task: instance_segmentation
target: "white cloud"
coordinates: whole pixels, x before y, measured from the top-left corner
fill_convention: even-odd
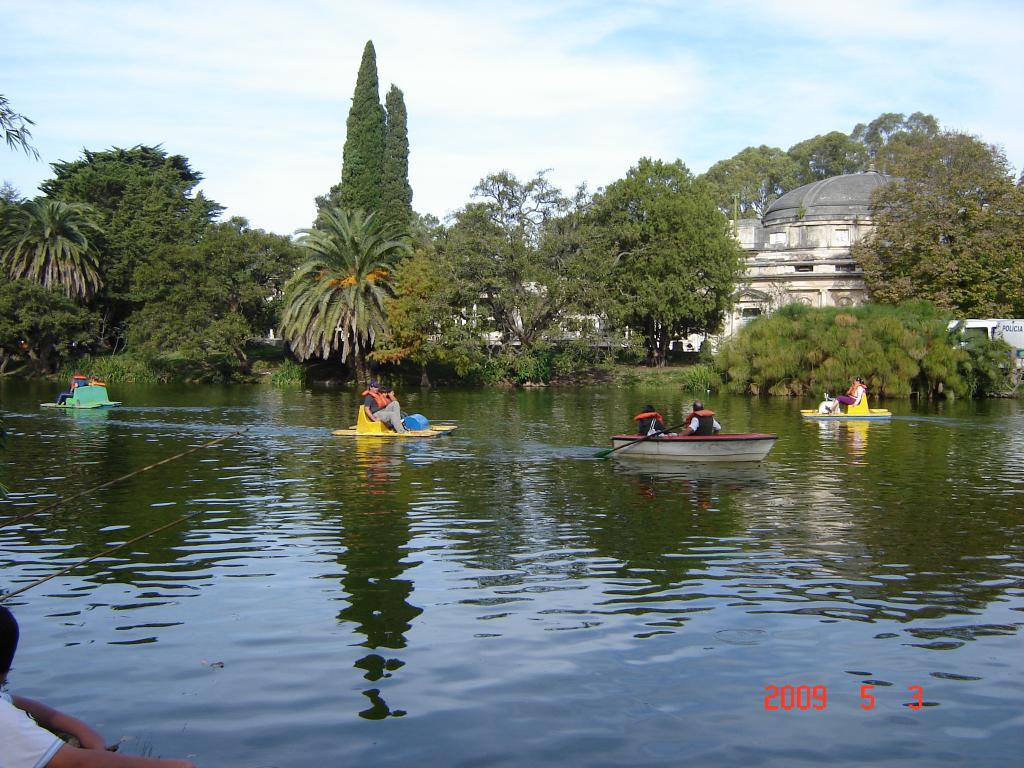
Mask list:
[[[514,4],[399,2],[218,2],[133,3],[52,1],[41,9],[2,1],[0,64],[6,76],[2,90],[17,110],[36,120],[35,141],[46,161],[75,159],[81,150],[150,143],[187,156],[204,176],[203,191],[255,225],[285,233],[309,224],[314,199],[338,179],[347,111],[364,42],[375,41],[382,96],[392,82],[403,88],[409,113],[414,206],[441,216],[465,204],[475,183],[487,173],[507,168],[524,178],[545,167],[565,190],[585,180],[593,188],[620,177],[641,155],[682,160],[697,172],[749,145],[788,146],[820,132],[844,130],[886,111],[931,111],[948,127],[967,129],[1006,147],[1012,162],[1024,159],[1024,123],[1013,46],[997,42],[1022,26],[1022,11],[1012,3],[870,2],[843,7],[813,2],[522,2]],[[0,175],[28,193],[49,174],[47,166],[6,152],[0,155]]]

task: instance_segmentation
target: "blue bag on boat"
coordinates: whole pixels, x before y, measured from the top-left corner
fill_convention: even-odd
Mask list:
[[[406,429],[416,431],[429,429],[430,427],[429,421],[422,414],[411,414],[403,418],[403,424]]]

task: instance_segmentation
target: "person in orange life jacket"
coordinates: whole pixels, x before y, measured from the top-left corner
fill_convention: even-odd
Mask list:
[[[57,404],[59,405],[63,404],[66,400],[72,396],[73,392],[78,386],[87,386],[90,382],[89,378],[79,372],[75,372],[71,379],[68,390],[60,393],[57,399]]]
[[[642,412],[633,418],[637,423],[637,433],[641,435],[649,435],[655,432],[664,431],[665,427],[664,421],[662,417],[655,409],[653,405],[647,404]]]
[[[859,405],[863,398],[867,393],[866,386],[862,378],[858,376],[854,378],[850,387],[845,395],[840,395],[836,397],[837,402],[847,405]]]
[[[385,423],[398,433],[402,433],[406,431],[402,421],[400,405],[390,389],[382,390],[376,380],[370,380],[368,389],[363,392],[364,398],[364,407],[368,415],[372,420]]]
[[[719,433],[722,428],[721,424],[716,420],[714,412],[706,409],[701,401],[697,400],[692,403],[692,409],[691,413],[687,415],[685,422],[687,426],[681,434],[684,435],[710,435]]]
[[[196,768],[191,761],[136,756],[117,753],[106,747],[101,735],[83,721],[34,700],[0,692],[0,766],[7,768],[70,768],[74,766],[88,766],[92,768]],[[18,622],[7,608],[0,606],[0,683],[5,682],[13,662],[19,639]],[[53,731],[64,733],[78,741],[79,746],[64,742]]]

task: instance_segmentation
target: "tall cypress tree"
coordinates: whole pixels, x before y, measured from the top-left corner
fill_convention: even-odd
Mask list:
[[[382,182],[385,130],[385,113],[379,99],[379,88],[375,52],[372,41],[368,41],[365,46],[347,122],[347,133],[343,153],[342,177],[339,201],[342,206],[351,209],[362,209],[367,213],[383,209]]]
[[[402,91],[393,84],[386,97],[386,126],[383,165],[383,208],[387,219],[406,224],[412,219],[412,191],[408,178],[408,162],[409,148],[407,124],[407,114]]]

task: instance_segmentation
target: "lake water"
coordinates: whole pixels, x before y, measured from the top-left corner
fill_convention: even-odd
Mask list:
[[[332,436],[329,430],[353,423],[358,399],[352,391],[285,391],[262,387],[111,387],[121,409],[73,414],[38,408],[58,387],[5,382],[0,389],[9,445],[0,455],[0,480],[13,494],[0,502],[0,588],[9,591],[189,514],[188,520],[38,586],[7,602],[22,624],[22,643],[10,679],[11,689],[80,716],[128,752],[191,757],[204,768],[344,766],[1019,766],[1024,747],[1024,473],[1024,407],[1020,402],[890,403],[892,423],[805,424],[797,411],[815,403],[713,396],[707,399],[729,431],[777,431],[780,440],[763,465],[751,466],[650,465],[593,458],[648,400],[677,424],[689,398],[677,390],[611,388],[529,391],[400,391],[404,410],[459,423],[454,435],[430,440],[372,442]],[[10,520],[217,438],[224,441],[16,523]]]

